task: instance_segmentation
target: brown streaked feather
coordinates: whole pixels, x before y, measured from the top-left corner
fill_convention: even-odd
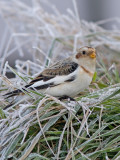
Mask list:
[[[75,71],[78,66],[78,64],[72,61],[71,60],[69,57],[68,59],[60,61],[52,65],[47,69],[44,70],[39,76],[32,80],[29,84],[30,85],[34,84],[36,82],[41,80],[46,81],[51,79],[58,75],[60,76],[65,75],[67,75]]]
[[[74,62],[69,58],[68,59],[60,61],[52,65],[47,69],[42,72],[43,75],[50,76],[55,75],[53,76],[60,75],[67,75],[73,72],[74,70],[75,72],[75,70],[78,66],[78,64]]]

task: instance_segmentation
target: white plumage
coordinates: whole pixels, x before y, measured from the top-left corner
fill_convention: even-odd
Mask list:
[[[88,87],[92,80],[92,77],[90,76],[79,66],[73,73],[69,74],[70,75],[56,76],[56,77],[51,79],[46,82],[42,81],[44,80],[34,83],[31,87],[36,87],[46,84],[53,83],[57,86],[49,87],[46,89],[41,89],[40,91],[41,93],[45,93],[53,96],[60,97],[64,95],[66,95],[72,97],[73,97],[79,93],[83,90]],[[74,81],[68,82],[64,82],[67,80],[71,77],[74,76],[76,77]],[[57,85],[58,84],[60,85]]]
[[[89,86],[90,82],[91,83],[93,75],[95,71],[96,61],[96,51],[94,48],[90,47],[83,47],[79,49],[75,55],[73,55],[70,57],[61,61],[57,62],[48,68],[43,71],[39,76],[34,79],[27,85],[23,88],[37,89],[40,93],[45,93],[56,97],[60,97],[64,96],[73,97]],[[15,96],[21,93],[22,91],[19,89],[12,92],[7,93],[5,96],[10,97]],[[22,89],[25,90],[27,89]]]

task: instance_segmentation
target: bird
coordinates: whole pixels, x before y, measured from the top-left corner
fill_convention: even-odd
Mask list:
[[[42,71],[42,72],[27,85],[21,90],[19,89],[17,89],[11,92],[5,94],[6,98],[7,98],[19,95],[24,92],[23,91],[23,90],[28,92],[28,89],[37,90],[41,93],[47,94],[52,96],[57,97],[61,100],[65,98],[70,98],[71,100],[82,91],[87,88],[90,84],[92,80],[96,67],[96,49],[91,47],[85,46],[78,49],[77,49],[76,53],[65,59],[58,61]]]

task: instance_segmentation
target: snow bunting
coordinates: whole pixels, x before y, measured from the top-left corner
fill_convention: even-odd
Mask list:
[[[39,92],[51,95],[57,97],[73,97],[80,93],[83,90],[88,87],[92,80],[93,75],[94,75],[96,63],[96,51],[94,48],[85,46],[77,50],[76,54],[73,55],[66,59],[59,61],[52,65],[48,68],[41,72],[39,76],[32,80],[29,84],[25,86],[23,90],[26,88],[34,90],[34,89],[39,90]],[[19,89],[15,90],[4,95],[7,97],[7,98],[18,95],[23,92]]]

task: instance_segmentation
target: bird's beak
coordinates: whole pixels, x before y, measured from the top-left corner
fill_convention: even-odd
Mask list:
[[[94,50],[90,55],[91,58],[96,58],[96,52]]]

